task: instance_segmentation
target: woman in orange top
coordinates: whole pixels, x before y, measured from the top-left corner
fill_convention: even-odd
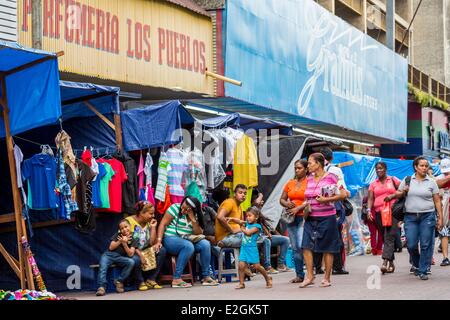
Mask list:
[[[294,260],[296,272],[296,277],[289,282],[294,283],[299,283],[303,282],[305,274],[303,270],[303,253],[301,248],[303,231],[303,210],[306,206],[305,199],[305,194],[307,183],[307,168],[308,164],[306,160],[297,160],[295,163],[295,178],[289,181],[285,186],[279,203],[291,213],[291,214],[296,216],[293,222],[287,226],[288,234],[290,239],[291,247],[294,253]]]

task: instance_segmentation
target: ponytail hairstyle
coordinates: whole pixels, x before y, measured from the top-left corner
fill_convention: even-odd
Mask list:
[[[204,225],[203,212],[202,210],[200,201],[195,197],[190,196],[186,196],[182,201],[180,205],[179,217],[183,216],[182,215],[181,210],[182,205],[185,203],[190,207],[191,207],[198,222],[201,228],[204,229]]]

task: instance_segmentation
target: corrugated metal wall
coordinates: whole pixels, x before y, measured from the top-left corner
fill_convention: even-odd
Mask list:
[[[0,39],[3,40],[13,41],[16,42],[17,40],[17,0],[0,0]]]

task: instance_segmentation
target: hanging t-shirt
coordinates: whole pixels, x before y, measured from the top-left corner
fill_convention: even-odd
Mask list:
[[[187,167],[186,158],[183,153],[179,150],[175,148],[172,148],[167,151],[167,157],[170,164],[170,169],[168,172],[168,179],[169,191],[171,196],[184,197],[185,192],[182,186],[182,182],[183,174]]]
[[[21,170],[21,165],[23,161],[23,154],[20,148],[18,145],[14,145],[14,154],[16,166],[17,182],[18,187],[19,189],[23,187],[22,175]]]
[[[29,189],[28,191],[32,209],[53,209],[57,208],[58,198],[55,191],[56,185],[56,168],[57,168],[55,159],[49,155],[45,154],[36,154],[31,158],[24,161],[22,172],[23,179],[28,181]]]
[[[109,185],[115,173],[110,164],[98,162],[100,167],[100,165],[102,165],[105,171],[105,175],[100,179],[99,189],[100,195],[100,203],[101,203],[99,208],[106,208],[106,209],[110,208]]]
[[[92,196],[93,204],[94,208],[101,208],[102,206],[100,184],[101,184],[101,180],[104,178],[107,173],[104,164],[99,163],[97,167],[99,172],[95,180],[92,181]]]
[[[166,188],[168,176],[168,172],[170,169],[170,165],[166,155],[166,153],[162,152],[159,160],[158,167],[158,176],[157,185],[155,193],[155,199],[162,201],[165,201],[166,192]]]
[[[109,198],[110,208],[105,210],[106,212],[121,213],[122,211],[122,186],[123,182],[127,181],[128,178],[123,164],[119,160],[115,159],[100,159],[99,162],[103,163],[107,163],[111,166],[115,173],[109,185]]]
[[[79,160],[76,161],[77,177],[77,183],[76,187],[77,195],[77,201],[78,207],[80,212],[89,213],[92,209],[92,189],[91,182],[95,175],[93,171],[91,170],[90,166],[83,162]]]

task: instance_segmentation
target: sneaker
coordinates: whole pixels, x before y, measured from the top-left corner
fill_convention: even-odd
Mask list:
[[[432,274],[431,267],[427,269],[427,273],[425,274],[431,275]]]
[[[96,293],[96,296],[104,296],[106,292],[104,287],[99,287]]]
[[[450,260],[448,258],[444,258],[446,259],[443,259],[442,264],[441,262],[440,266],[449,266],[450,264]]]
[[[114,283],[116,288],[116,292],[118,293],[122,293],[126,290],[124,290],[124,286],[122,282],[116,280]]]
[[[270,274],[278,274],[279,272],[272,267],[267,267],[269,268],[266,268],[267,273]]]
[[[412,266],[410,269],[410,274],[416,274],[416,273],[418,269],[416,267]]]
[[[420,274],[419,276],[420,280],[428,280],[429,279],[427,274]]]

